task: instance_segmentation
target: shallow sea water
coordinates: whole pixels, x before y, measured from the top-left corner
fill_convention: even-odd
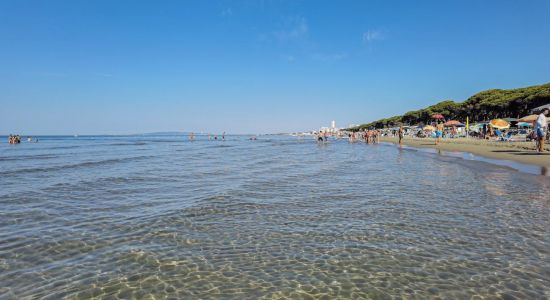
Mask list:
[[[209,141],[203,136],[192,142],[181,136],[145,136],[97,137],[43,137],[37,144],[0,145],[0,299],[38,298],[49,299],[287,299],[536,299],[550,298],[550,178],[520,172],[505,167],[391,145],[350,144],[342,140],[319,145],[310,139],[262,136],[255,142],[241,136],[231,136],[225,141]]]

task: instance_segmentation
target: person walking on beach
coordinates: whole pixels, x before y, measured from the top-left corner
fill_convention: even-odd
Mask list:
[[[399,141],[399,145],[402,145],[402,141],[404,136],[404,130],[402,124],[399,128],[398,133]]]
[[[544,151],[544,145],[548,128],[547,116],[549,111],[546,109],[539,115],[537,119],[535,124],[535,128],[537,140],[538,152],[541,153]]]
[[[444,124],[440,122],[438,122],[438,124],[436,126],[436,140],[435,144],[438,145],[440,143],[443,133],[444,128]]]

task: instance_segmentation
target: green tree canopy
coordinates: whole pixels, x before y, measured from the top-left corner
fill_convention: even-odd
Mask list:
[[[513,117],[518,118],[527,115],[530,109],[546,104],[550,103],[550,83],[547,84],[507,90],[496,89],[484,91],[476,94],[461,102],[457,102],[450,100],[445,100],[425,108],[419,110],[407,112],[403,115],[386,118],[378,120],[352,128],[351,130],[361,130],[371,128],[384,128],[402,125],[422,125],[430,122],[433,114],[441,114],[447,119],[455,119],[464,122],[467,116],[472,121],[483,121],[498,118]]]

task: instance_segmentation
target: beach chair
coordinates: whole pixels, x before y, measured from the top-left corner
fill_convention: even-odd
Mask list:
[[[502,132],[498,129],[496,129],[494,133],[495,133],[496,140],[498,141],[503,139],[503,135]]]
[[[512,140],[513,133],[511,132],[509,132],[505,135],[507,136],[502,136],[501,139],[502,141],[506,141],[508,142]]]

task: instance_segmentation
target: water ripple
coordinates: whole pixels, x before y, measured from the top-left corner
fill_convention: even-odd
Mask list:
[[[86,299],[90,298],[121,299],[165,298],[206,299],[364,299],[431,298],[464,299],[488,298],[547,299],[550,292],[549,265],[550,183],[548,178],[521,173],[502,167],[384,145],[349,144],[341,140],[318,146],[314,141],[276,137],[248,141],[246,137],[229,136],[225,142],[200,140],[185,143],[181,137],[92,137],[81,139],[44,140],[40,143],[9,148],[1,145],[0,236],[0,298]],[[55,146],[61,141],[68,145]]]

